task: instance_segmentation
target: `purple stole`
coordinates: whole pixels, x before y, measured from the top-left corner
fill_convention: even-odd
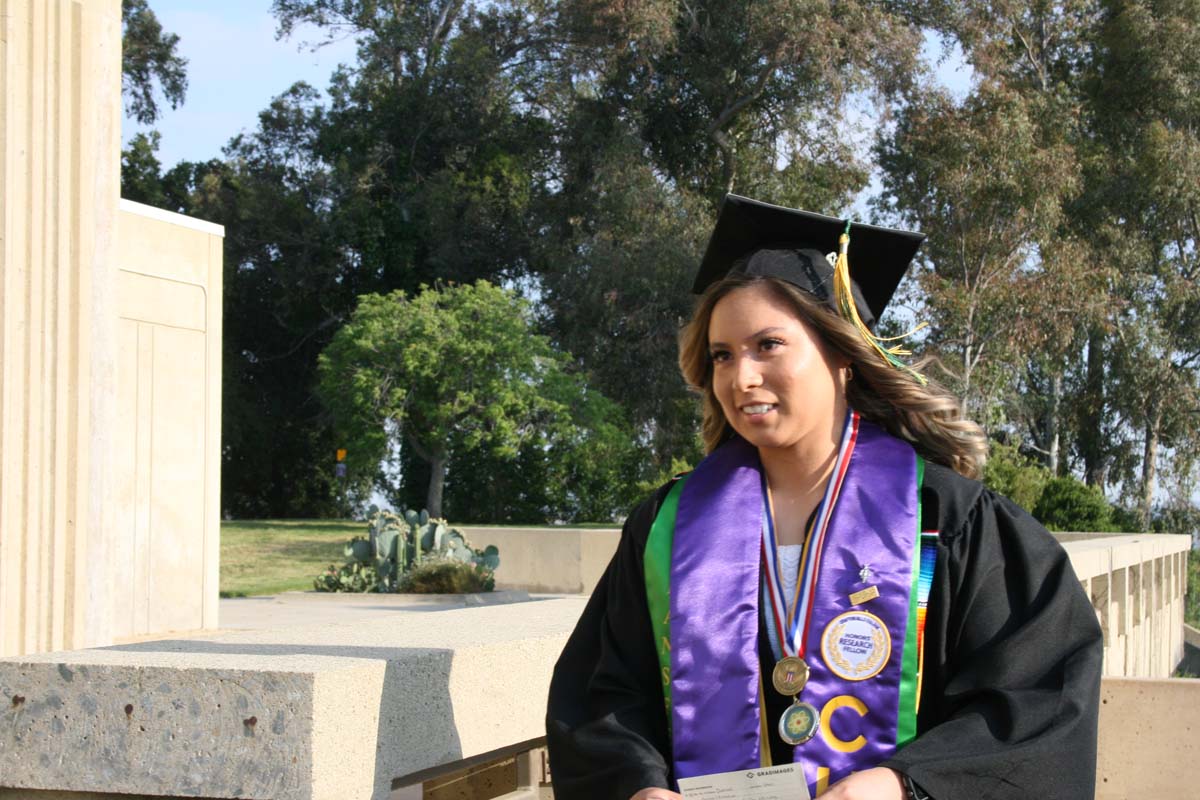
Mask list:
[[[815,587],[803,654],[812,672],[799,697],[820,712],[821,728],[812,739],[794,748],[794,760],[802,763],[811,792],[886,760],[915,733],[915,557],[919,557],[918,459],[912,447],[869,422],[855,419],[857,430],[839,495],[816,559]],[[671,554],[669,592],[670,685],[669,692],[675,778],[761,767],[760,668],[758,649],[763,503],[763,479],[757,450],[738,436],[711,453],[687,478],[678,501]],[[868,565],[879,596],[857,606],[848,597],[865,586],[859,571]],[[774,691],[769,674],[761,676],[763,691]]]

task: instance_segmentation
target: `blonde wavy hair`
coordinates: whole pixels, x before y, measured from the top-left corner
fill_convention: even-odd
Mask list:
[[[790,283],[775,278],[734,274],[710,286],[697,303],[696,310],[680,333],[679,366],[690,389],[701,395],[703,404],[702,433],[706,452],[711,452],[734,433],[717,400],[712,384],[713,368],[709,350],[708,331],[712,312],[719,300],[738,289],[756,285],[766,286],[774,296],[791,306],[801,320],[810,325],[830,348],[849,360],[853,378],[847,385],[847,403],[862,416],[912,444],[924,458],[948,467],[969,478],[980,478],[987,448],[986,438],[979,425],[963,417],[957,398],[934,383],[922,384],[908,373],[885,363],[852,324],[840,317],[830,306]]]

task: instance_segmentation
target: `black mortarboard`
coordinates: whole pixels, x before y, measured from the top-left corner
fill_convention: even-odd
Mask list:
[[[697,295],[732,271],[777,277],[790,282],[833,305],[834,269],[824,254],[838,252],[840,236],[846,228],[845,221],[822,215],[774,205],[727,193],[722,203],[714,229],[692,289]],[[872,328],[885,309],[924,238],[923,234],[854,223],[850,227],[848,262],[855,305],[863,322]]]

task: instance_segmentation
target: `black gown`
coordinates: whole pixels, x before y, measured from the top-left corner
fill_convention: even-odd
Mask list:
[[[1006,499],[942,466],[928,462],[922,489],[922,530],[939,530],[938,556],[928,604],[918,736],[883,765],[907,774],[936,800],[1080,799],[1094,797],[1102,635],[1093,609],[1060,545],[1028,514]],[[626,522],[618,549],[587,605],[554,670],[548,702],[547,733],[551,773],[556,795],[564,800],[625,800],[644,787],[672,787],[670,745],[658,663],[648,612],[643,573],[643,552],[652,523],[669,484],[635,509]],[[772,730],[771,751],[775,763],[791,761],[791,751]],[[776,719],[788,701],[767,691],[768,719]],[[760,653],[767,676],[773,663],[760,619]]]

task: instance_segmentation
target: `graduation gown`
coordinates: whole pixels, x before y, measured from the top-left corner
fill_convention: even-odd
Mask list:
[[[922,529],[939,531],[936,566],[927,608],[918,737],[881,765],[909,775],[936,800],[1037,797],[1070,800],[1094,797],[1097,725],[1103,638],[1096,617],[1063,549],[1038,522],[1010,501],[938,464],[928,463],[922,488]],[[642,557],[651,526],[670,483],[635,509],[626,521],[618,549],[592,595],[555,668],[548,697],[547,734],[551,773],[557,796],[571,800],[625,800],[644,787],[672,787],[671,748],[657,656],[647,606]],[[770,746],[774,763],[791,762],[791,750],[772,729]],[[765,676],[774,664],[760,612],[760,659]],[[776,720],[789,701],[767,690],[767,719]]]

